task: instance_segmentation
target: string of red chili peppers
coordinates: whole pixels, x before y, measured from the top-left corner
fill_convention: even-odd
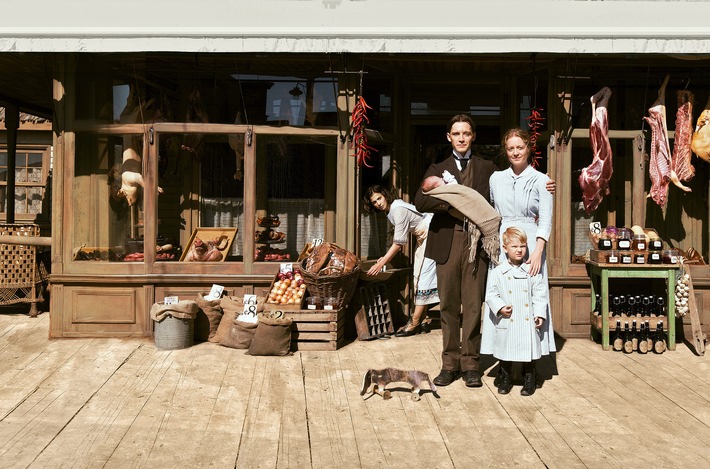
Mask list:
[[[373,147],[368,145],[368,139],[366,131],[366,124],[370,122],[367,116],[367,109],[372,109],[365,101],[361,95],[357,101],[352,113],[352,133],[351,148],[355,148],[355,155],[357,158],[358,165],[364,165],[369,168],[374,167],[368,164],[371,151],[378,151]]]
[[[532,164],[534,168],[539,168],[542,157],[542,149],[537,146],[537,140],[541,135],[541,131],[545,118],[542,117],[543,108],[531,108],[531,115],[527,117],[530,134],[531,151],[532,159]]]

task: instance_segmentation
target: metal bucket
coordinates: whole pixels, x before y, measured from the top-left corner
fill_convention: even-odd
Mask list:
[[[154,340],[157,348],[168,350],[187,348],[193,345],[194,335],[194,318],[187,319],[177,318],[168,315],[160,321],[154,321]]]

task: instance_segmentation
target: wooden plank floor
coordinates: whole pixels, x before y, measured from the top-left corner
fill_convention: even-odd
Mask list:
[[[439,398],[428,392],[416,403],[402,385],[394,385],[390,401],[376,395],[364,400],[359,394],[363,373],[370,368],[396,367],[438,373],[441,331],[414,337],[351,343],[336,352],[298,352],[288,357],[256,357],[208,343],[177,351],[157,350],[150,339],[48,339],[49,316],[45,313],[34,319],[22,314],[0,314],[0,468],[286,468],[348,468],[593,467],[710,467],[710,356],[697,357],[682,343],[675,352],[641,355],[601,351],[601,346],[583,338],[559,342],[560,351],[540,367],[547,380],[533,397],[521,397],[517,385],[507,397],[498,395],[493,386],[494,362],[487,358],[483,389],[469,390],[460,381],[439,390]]]

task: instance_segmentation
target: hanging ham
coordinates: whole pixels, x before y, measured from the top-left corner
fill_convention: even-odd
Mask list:
[[[696,127],[692,138],[691,149],[697,156],[710,164],[710,97],[707,102],[704,109],[698,118],[696,123]]]
[[[675,123],[675,133],[671,163],[671,179],[678,187],[687,192],[691,192],[691,189],[683,185],[681,181],[689,181],[695,176],[695,169],[691,163],[691,143],[693,134],[692,115],[692,110],[694,99],[693,93],[687,90],[677,90],[678,106]],[[674,180],[674,173],[676,176]]]
[[[582,190],[583,204],[588,215],[597,208],[605,196],[609,194],[609,182],[613,172],[612,163],[612,151],[608,133],[608,103],[612,92],[608,87],[604,87],[590,98],[592,106],[592,118],[590,128],[590,143],[593,155],[593,160],[591,164],[583,169],[578,179]]]

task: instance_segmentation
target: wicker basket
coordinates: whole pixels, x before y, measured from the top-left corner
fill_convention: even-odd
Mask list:
[[[359,279],[360,267],[360,261],[350,272],[337,274],[323,275],[319,275],[307,272],[305,268],[306,258],[301,263],[301,273],[307,286],[307,290],[310,296],[318,296],[324,299],[330,297],[336,298],[337,309],[344,307],[353,297]]]

